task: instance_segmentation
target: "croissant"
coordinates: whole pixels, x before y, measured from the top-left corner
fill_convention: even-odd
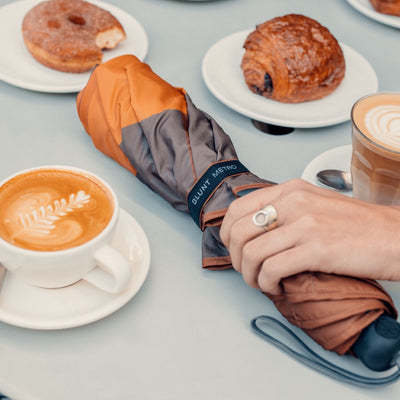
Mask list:
[[[400,16],[400,0],[370,0],[370,2],[374,9],[378,12],[385,14],[397,16]]]
[[[323,98],[335,90],[344,78],[345,72],[345,62],[342,50],[338,42],[328,29],[309,17],[295,14],[280,16],[256,26],[255,30],[248,35],[244,43],[245,53],[241,63],[241,67],[246,84],[252,92],[283,103],[299,103]]]

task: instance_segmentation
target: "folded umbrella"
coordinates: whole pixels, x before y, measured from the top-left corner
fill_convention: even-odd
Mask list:
[[[229,253],[219,238],[219,229],[228,206],[234,199],[249,191],[274,184],[252,174],[238,159],[233,145],[229,137],[212,117],[195,107],[186,91],[172,86],[154,73],[150,67],[132,55],[126,55],[111,60],[98,66],[93,72],[87,84],[77,97],[77,109],[82,124],[98,149],[119,163],[178,210],[189,214],[203,232],[202,247],[202,263],[204,268],[215,269],[231,268]],[[330,274],[306,272],[286,278],[281,282],[284,293],[278,296],[268,296],[282,314],[293,324],[301,328],[324,348],[340,354],[350,353],[361,332],[381,315],[386,314],[397,319],[397,312],[390,296],[377,282]]]

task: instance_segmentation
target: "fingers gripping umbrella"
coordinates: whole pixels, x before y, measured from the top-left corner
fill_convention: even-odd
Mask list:
[[[238,159],[230,138],[210,116],[195,107],[186,91],[172,86],[153,72],[149,66],[131,55],[125,55],[99,65],[93,72],[86,86],[78,95],[77,108],[82,124],[98,149],[130,171],[145,184],[171,204],[177,210],[190,214],[203,233],[202,246],[202,264],[204,268],[219,269],[231,267],[229,255],[219,237],[219,228],[227,208],[232,201],[247,190],[252,190],[274,184],[252,174]],[[361,331],[384,313],[396,318],[397,314],[391,298],[380,285],[372,281],[319,273],[303,273],[282,280],[283,293],[278,296],[269,296],[279,311],[293,324],[301,328],[311,337],[326,349],[342,354],[350,352]]]

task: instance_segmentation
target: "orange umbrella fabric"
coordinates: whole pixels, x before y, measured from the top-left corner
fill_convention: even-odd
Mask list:
[[[82,124],[98,149],[115,160],[168,202],[177,210],[190,214],[203,233],[202,246],[202,264],[204,268],[215,269],[231,268],[229,253],[219,238],[219,229],[228,206],[238,196],[248,191],[274,184],[252,174],[238,159],[233,145],[229,137],[212,117],[195,107],[186,91],[172,86],[154,73],[150,67],[132,55],[126,55],[111,60],[96,67],[87,84],[77,97],[77,110]],[[397,319],[397,312],[389,295],[377,282],[341,276],[318,273],[302,273],[282,280],[283,293],[278,296],[268,296],[282,314],[293,324],[301,328],[311,337],[326,349],[340,354],[351,353],[351,348],[363,329],[384,313]]]

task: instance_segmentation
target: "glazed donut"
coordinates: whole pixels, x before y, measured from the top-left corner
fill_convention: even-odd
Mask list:
[[[23,38],[28,50],[38,62],[50,68],[66,72],[78,73],[88,71],[102,61],[103,56],[102,49],[112,49],[121,41],[126,38],[125,31],[117,19],[109,12],[93,4],[80,0],[48,0],[40,3],[34,7],[25,15],[22,25]]]
[[[253,92],[274,100],[285,103],[299,103],[323,98],[335,90],[344,78],[345,72],[345,62],[342,50],[336,39],[327,29],[314,20],[302,15],[291,14],[274,18],[257,26],[255,30],[248,35],[244,43],[245,53],[242,59],[241,67],[245,81],[249,89]]]
[[[385,14],[397,16],[400,16],[400,0],[370,0],[370,2],[374,9],[378,12]]]

